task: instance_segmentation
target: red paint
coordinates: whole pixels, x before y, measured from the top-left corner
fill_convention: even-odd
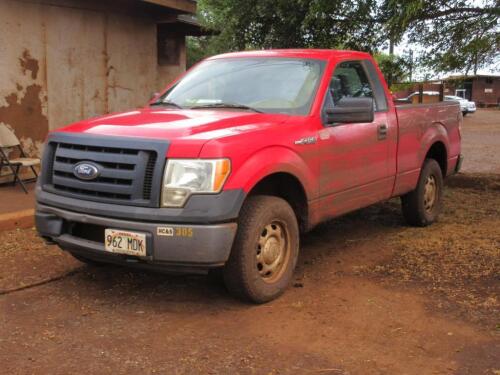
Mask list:
[[[63,129],[67,132],[163,139],[172,142],[166,158],[205,158],[226,157],[232,160],[232,172],[223,189],[243,188],[247,192],[261,180],[272,173],[285,172],[296,176],[303,185],[310,203],[310,224],[407,192],[415,188],[421,166],[427,152],[435,142],[442,142],[447,151],[448,172],[453,171],[460,151],[459,124],[461,120],[458,104],[446,103],[396,108],[381,72],[376,70],[384,89],[388,103],[388,111],[376,113],[374,123],[348,124],[325,128],[319,115],[332,72],[338,63],[347,60],[373,60],[371,56],[362,52],[322,50],[271,50],[234,53],[216,56],[210,59],[254,57],[297,57],[327,60],[327,66],[309,116],[299,116],[216,109],[206,110],[178,110],[167,108],[146,108],[95,118],[77,123]],[[377,140],[377,126],[382,123],[388,124],[387,140]],[[315,144],[297,145],[293,142],[304,137],[318,137]]]

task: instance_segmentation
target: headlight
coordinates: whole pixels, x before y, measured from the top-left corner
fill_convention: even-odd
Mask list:
[[[186,202],[190,195],[199,193],[206,194],[212,194],[220,192],[230,172],[231,167],[229,159],[168,159],[163,179],[161,203],[161,207],[182,207]]]

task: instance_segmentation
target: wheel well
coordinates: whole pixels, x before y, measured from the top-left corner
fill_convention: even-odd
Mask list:
[[[303,232],[307,230],[308,212],[307,196],[306,195],[302,184],[296,177],[288,173],[275,173],[264,178],[253,187],[249,193],[249,196],[254,195],[268,195],[280,197],[288,202],[296,214],[300,229]]]
[[[445,147],[443,143],[441,142],[435,142],[431,147],[427,153],[425,158],[427,159],[428,158],[436,160],[438,163],[440,165],[443,177],[446,177],[447,171],[447,152]]]

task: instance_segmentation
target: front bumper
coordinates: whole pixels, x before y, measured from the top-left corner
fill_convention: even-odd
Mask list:
[[[199,225],[128,220],[85,214],[45,205],[38,203],[35,217],[36,227],[41,236],[56,243],[63,249],[97,261],[164,269],[206,269],[223,265],[228,259],[237,229],[237,224],[233,222],[227,223]],[[106,228],[119,229],[146,233],[147,256],[141,257],[110,253],[104,250],[104,232]],[[173,228],[165,232],[164,228]]]

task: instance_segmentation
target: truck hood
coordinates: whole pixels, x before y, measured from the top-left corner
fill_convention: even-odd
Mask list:
[[[170,149],[174,149],[176,154],[182,154],[183,149],[186,157],[196,156],[205,142],[213,139],[241,134],[276,126],[286,121],[289,116],[281,114],[269,114],[244,111],[225,110],[219,109],[175,110],[154,108],[144,108],[121,113],[115,113],[78,122],[59,130],[63,132],[80,133],[97,135],[160,139],[170,142]]]

